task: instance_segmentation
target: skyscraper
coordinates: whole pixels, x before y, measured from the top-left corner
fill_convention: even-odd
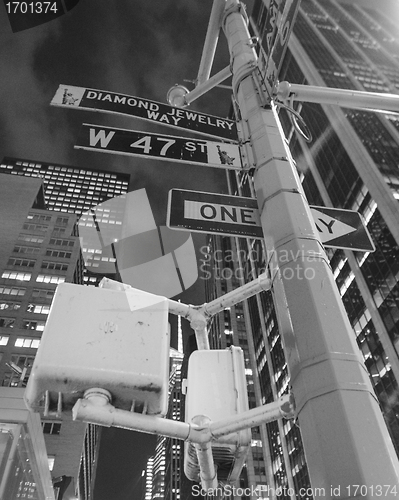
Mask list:
[[[298,169],[309,204],[356,210],[362,214],[376,247],[376,252],[367,253],[338,249],[327,250],[333,272],[355,336],[384,415],[395,448],[399,453],[399,302],[398,298],[399,206],[399,172],[397,168],[399,152],[399,123],[397,115],[375,113],[329,105],[303,104],[293,106],[301,115],[313,138],[308,144],[287,109],[281,106],[280,118]],[[399,80],[398,48],[399,40],[399,21],[391,16],[382,6],[358,1],[316,0],[302,0],[279,79],[293,83],[378,92],[398,92]],[[247,340],[247,368],[252,372],[253,386],[249,386],[257,405],[271,402],[289,390],[289,376],[272,297],[269,292],[264,292],[219,315],[219,327],[212,330],[212,341],[215,347],[224,347],[231,343],[244,347]],[[296,492],[310,485],[300,430],[294,421],[278,421],[259,427],[259,439],[252,435],[257,467],[247,469],[251,484],[265,484],[273,488],[290,488]],[[268,267],[262,241],[241,238],[211,237],[204,252],[204,274],[209,300],[239,283],[251,281]],[[259,41],[257,50],[264,63],[271,9],[269,1],[255,0],[249,28]],[[251,175],[228,172],[229,193],[241,196],[254,196]],[[246,337],[240,338],[240,320],[245,325]],[[294,497],[283,491],[279,498]]]
[[[173,438],[165,438],[165,479],[164,500],[180,500],[181,496],[181,478],[183,459],[183,441]],[[175,420],[182,420],[182,387],[181,370],[183,359],[183,354],[171,348],[170,364],[171,362],[169,381],[169,405],[167,418]],[[181,332],[178,334],[181,339]]]
[[[0,250],[1,281],[0,286],[0,309],[1,347],[0,375],[1,385],[5,387],[25,387],[46,321],[57,284],[66,281],[75,283],[95,285],[103,276],[86,272],[82,260],[76,223],[79,215],[109,198],[121,196],[128,191],[129,175],[9,158],[5,158],[0,165],[0,173],[12,175],[2,175],[2,203],[1,210],[3,235]],[[58,410],[49,412],[42,419],[42,426],[56,489],[77,491],[81,499],[90,499],[92,494],[99,437],[99,429],[89,424],[75,423],[62,417]],[[113,221],[113,214],[109,213],[108,218]]]
[[[49,210],[72,213],[80,216],[108,199],[121,197],[128,191],[130,175],[126,174],[90,169],[86,169],[52,163],[5,157],[0,164],[0,173],[31,177],[38,177],[43,179],[43,186],[45,205]],[[83,284],[96,286],[104,275],[83,268]],[[114,213],[110,210],[105,209],[103,222],[107,221],[111,224],[121,224],[120,212]],[[113,271],[106,275],[112,278],[117,277],[113,265],[111,265]],[[102,255],[96,255],[95,258],[101,260]],[[111,257],[104,257],[108,262]]]
[[[0,172],[15,175],[20,175],[28,177],[38,177],[43,179],[44,187],[44,196],[46,207],[50,210],[73,213],[79,216],[94,206],[109,198],[119,196],[127,192],[129,183],[129,175],[125,174],[98,170],[90,168],[80,168],[53,163],[49,163],[16,158],[5,157],[0,164]]]
[[[2,407],[14,398],[22,399],[23,389],[26,385],[45,325],[57,284],[66,281],[82,283],[82,268],[78,238],[75,231],[76,215],[45,210],[42,181],[36,178],[3,176],[0,186],[0,212],[2,217],[0,255],[0,381],[2,388]],[[75,491],[73,478],[77,478],[86,425],[80,423],[74,426],[70,419],[61,417],[57,407],[41,414],[42,439],[46,444],[48,466],[60,489],[70,487]],[[29,426],[24,432],[34,441],[33,450],[36,449],[37,438],[31,433],[37,433],[34,428]],[[34,482],[40,479],[34,475],[37,469],[33,459],[29,456]],[[4,476],[1,485],[2,491],[12,494]],[[33,482],[29,474],[20,481]],[[29,416],[30,421],[39,416]],[[1,425],[8,426],[7,419]],[[7,458],[5,454],[2,461],[6,463]],[[13,438],[19,439],[18,432]],[[14,419],[9,412],[8,418]],[[13,477],[13,471],[7,477]]]
[[[148,458],[148,459],[145,471],[145,490],[144,499],[146,500],[150,500],[152,499],[153,479],[154,457],[153,457]]]

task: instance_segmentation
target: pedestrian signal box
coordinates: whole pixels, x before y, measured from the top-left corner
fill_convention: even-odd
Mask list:
[[[192,353],[189,360],[186,388],[186,406],[185,421],[189,424],[194,416],[204,415],[214,422],[239,414],[249,409],[243,352],[241,348],[232,346],[227,350],[199,350]],[[251,429],[245,429],[212,441],[212,452],[219,481],[233,481],[238,478],[243,467],[250,443],[251,437]],[[185,457],[184,468],[186,476],[193,481],[200,481],[200,471],[194,444],[189,442],[185,446]]]
[[[99,288],[63,283],[58,286],[26,390],[25,400],[29,409],[37,409],[46,392],[51,401],[57,401],[61,392],[62,410],[70,410],[87,389],[94,388],[106,389],[111,393],[113,406],[120,409],[130,410],[163,416],[167,413],[169,356],[170,339],[168,320],[168,299],[131,288],[123,290]]]

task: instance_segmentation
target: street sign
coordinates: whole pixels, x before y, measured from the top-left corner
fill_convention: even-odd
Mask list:
[[[269,86],[270,91],[276,83],[287,47],[289,39],[300,4],[300,0],[271,0],[269,7],[265,33],[262,38],[266,47],[266,56],[267,62],[263,61],[265,67],[260,69],[266,72],[265,79]]]
[[[75,148],[110,153],[143,157],[194,164],[212,167],[235,169],[242,170],[239,148],[237,144],[222,143],[157,134],[88,124],[83,124]]]
[[[236,126],[234,121],[180,108],[138,97],[105,91],[73,86],[60,85],[50,105],[72,108],[126,115],[176,128],[181,128],[212,137],[221,138],[234,142],[238,140]]]
[[[171,229],[189,230],[193,232],[212,233],[235,236],[263,239],[263,234],[256,199],[251,198],[223,195],[211,193],[172,189],[169,193],[167,223]],[[356,211],[315,206],[310,206],[311,213],[318,231],[322,244],[326,247],[347,249],[361,251],[373,252],[375,247],[361,215]]]
[[[271,53],[278,31],[278,19],[281,18],[284,6],[284,0],[266,0],[262,6],[267,11],[264,29],[262,35],[262,42],[264,42],[266,46],[266,53],[269,54]]]
[[[367,228],[362,217],[358,212],[350,210],[315,206],[310,207],[317,230],[318,229],[321,240],[324,246],[329,247],[371,252],[375,251],[375,247]]]
[[[195,232],[210,233],[257,238],[263,238],[263,233],[259,218],[258,206],[255,199],[210,193],[183,190],[171,189],[169,193],[167,223],[168,228],[187,230]]]

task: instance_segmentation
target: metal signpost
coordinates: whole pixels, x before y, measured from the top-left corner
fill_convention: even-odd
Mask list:
[[[123,155],[144,157],[213,167],[242,170],[239,147],[235,144],[185,138],[116,128],[87,124],[83,124],[75,148]]]
[[[241,197],[194,191],[172,189],[169,193],[167,219],[167,224],[169,228],[204,233],[211,233],[262,239],[264,238],[257,202],[254,198]],[[323,246],[328,247],[373,252],[375,247],[362,217],[358,212],[349,210],[315,206],[310,206],[310,211]]]
[[[66,107],[72,109],[80,109],[125,115],[175,128],[188,130],[212,137],[221,138],[231,141],[237,141],[236,125],[234,121],[213,116],[202,113],[176,108],[170,105],[138,97],[106,91],[74,86],[60,85],[50,105]]]
[[[223,26],[228,42],[231,57],[234,96],[245,124],[243,140],[250,145],[247,151],[256,165],[254,183],[268,257],[274,269],[289,268],[291,273],[275,273],[272,290],[280,325],[287,325],[287,305],[291,327],[281,331],[309,472],[313,489],[320,488],[339,498],[349,498],[351,485],[364,485],[365,498],[373,498],[373,493],[380,484],[395,485],[399,484],[399,463],[367,372],[362,360],[347,316],[308,206],[304,193],[281,128],[275,106],[271,98],[260,92],[262,85],[257,68],[257,55],[249,41],[250,37],[244,12],[238,0],[228,0]],[[395,498],[394,492],[390,491],[386,498]],[[313,279],[303,279],[310,271]],[[279,258],[284,255],[284,262]]]

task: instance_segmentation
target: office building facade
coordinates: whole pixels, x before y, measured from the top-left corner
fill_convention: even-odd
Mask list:
[[[57,285],[65,281],[83,283],[83,269],[80,253],[79,239],[76,233],[76,215],[45,210],[42,179],[17,176],[3,176],[0,188],[0,211],[2,218],[0,245],[0,383],[2,392],[1,399],[3,407],[8,401],[15,401],[23,408],[22,394],[27,382],[46,322]],[[27,439],[35,438],[36,445],[28,452],[35,454],[39,445],[39,464],[43,463],[43,454],[53,479],[55,496],[61,498],[60,492],[64,490],[75,492],[83,441],[87,426],[79,422],[76,426],[69,417],[61,416],[59,411],[51,409],[39,415],[28,415],[16,431],[25,433]],[[36,427],[35,418],[40,423],[44,451],[41,447]],[[10,493],[10,500],[14,493],[3,481],[0,486]],[[33,483],[27,471],[27,478],[21,478],[22,482]],[[36,474],[37,466],[32,464],[32,474]],[[9,425],[6,421],[2,421],[3,426]]]
[[[29,177],[37,177],[43,179],[43,189],[46,208],[53,211],[64,212],[75,214],[79,217],[94,207],[109,199],[114,199],[111,209],[107,208],[99,208],[97,212],[103,212],[102,222],[106,222],[110,224],[121,224],[124,216],[123,207],[123,195],[128,192],[130,175],[126,174],[92,169],[85,169],[53,163],[49,163],[9,157],[5,157],[0,164],[0,173]],[[83,284],[97,286],[105,274],[109,278],[117,279],[115,260],[112,256],[103,256],[98,248],[95,259],[106,259],[110,272],[104,273],[96,272],[92,265],[87,269],[83,269]],[[116,203],[118,199],[122,199],[120,203]],[[121,204],[122,210],[118,209]]]
[[[337,284],[358,344],[386,421],[395,449],[399,454],[399,303],[398,294],[399,258],[399,173],[397,169],[399,150],[399,122],[396,115],[376,113],[334,106],[302,103],[292,105],[300,113],[313,138],[309,144],[297,130],[287,111],[282,108],[279,113],[283,128],[298,168],[303,187],[310,204],[355,210],[362,214],[376,247],[376,252],[360,252],[343,249],[326,249]],[[399,25],[380,5],[354,1],[320,0],[302,0],[279,80],[292,83],[389,93],[398,92],[399,80]],[[263,292],[218,316],[219,326],[212,331],[213,347],[224,347],[231,343],[247,348],[247,368],[252,375],[252,393],[256,405],[269,403],[289,391],[289,376],[272,297],[269,292]],[[311,486],[300,431],[295,422],[283,420],[257,427],[259,439],[253,436],[254,468],[246,467],[250,483],[270,488],[267,492],[280,490],[278,498],[294,498],[302,487],[304,492]],[[208,300],[256,277],[268,267],[262,240],[211,236],[204,251],[204,271]],[[250,30],[259,39],[258,52],[264,62],[270,1],[255,0],[250,20]],[[229,193],[241,196],[255,196],[250,175],[228,172]]]
[[[0,173],[5,173],[30,177],[38,177],[43,179],[45,204],[47,209],[57,211],[72,213],[78,216],[107,199],[122,195],[127,192],[129,184],[129,175],[118,173],[63,165],[15,158],[5,157],[0,164]]]
[[[181,483],[183,467],[183,454],[184,442],[180,440],[158,435],[153,458],[153,469],[152,500],[162,499],[167,500],[181,500]],[[182,410],[182,377],[181,370],[184,357],[183,353],[178,350],[171,348],[170,353],[169,396],[169,403],[166,418],[180,421],[184,420]],[[181,332],[179,326],[178,338],[179,347],[181,343]]]
[[[181,500],[181,477],[183,469],[183,457],[184,441],[173,438],[165,438],[164,446],[165,448],[165,463],[164,494],[163,498],[166,500]],[[183,359],[183,354],[171,348],[170,364],[171,362],[169,381],[169,404],[167,418],[180,421],[184,420],[184,416],[182,410],[182,382],[181,371]]]
[[[46,209],[43,180],[37,175],[18,175],[1,175],[0,196],[0,211],[2,219],[0,245],[0,382],[3,393],[1,399],[7,402],[16,398],[7,396],[7,389],[22,392],[27,382],[46,322],[57,285],[63,282],[84,284],[84,269],[76,223],[78,217],[73,213]],[[53,481],[55,498],[62,498],[63,493],[77,493],[79,500],[92,500],[101,429],[94,425],[75,422],[55,409],[49,409],[46,413],[42,412],[39,421],[44,438],[46,459]],[[35,417],[27,417],[28,425],[24,420],[21,424],[30,426],[26,432],[37,434],[31,421]],[[22,396],[18,396],[23,406]]]

